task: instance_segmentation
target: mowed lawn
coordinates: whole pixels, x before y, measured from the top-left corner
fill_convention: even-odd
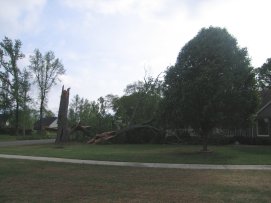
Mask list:
[[[224,146],[210,146],[211,153],[200,153],[201,146],[173,145],[92,145],[71,143],[73,144],[57,145],[52,144],[48,145],[22,146],[10,147],[0,147],[0,153],[5,154],[14,154],[40,156],[67,158],[91,160],[102,160],[117,161],[138,162],[167,163],[180,163],[203,164],[271,164],[271,146],[248,146],[240,145],[236,146],[232,145]]]
[[[32,161],[14,160],[0,159],[0,202],[247,202],[270,202],[271,198],[271,171],[253,171],[197,170],[161,169],[122,167],[96,166],[72,164],[66,164]]]
[[[13,141],[17,140],[17,136],[3,135],[1,133],[0,138],[0,142],[7,141]]]

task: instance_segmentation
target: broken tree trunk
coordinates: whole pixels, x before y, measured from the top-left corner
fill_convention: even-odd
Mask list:
[[[58,116],[58,124],[57,137],[55,141],[55,143],[61,143],[69,141],[68,124],[67,118],[69,101],[69,92],[70,88],[69,88],[66,90],[64,90],[64,86],[63,85],[61,96],[59,109]]]

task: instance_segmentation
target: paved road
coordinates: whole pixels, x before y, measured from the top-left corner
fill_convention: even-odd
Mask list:
[[[166,168],[185,169],[206,170],[270,170],[271,172],[271,165],[218,165],[196,164],[177,164],[155,163],[147,163],[125,162],[106,161],[84,160],[72,159],[60,158],[40,157],[28,156],[14,155],[10,155],[0,154],[0,158],[13,159],[31,160],[40,161],[54,162],[63,163],[84,164],[93,165],[119,166],[136,167],[157,168]]]
[[[41,140],[26,140],[14,141],[10,141],[0,142],[0,147],[12,146],[27,145],[43,144],[45,144],[54,143],[55,141],[55,139],[43,139]]]

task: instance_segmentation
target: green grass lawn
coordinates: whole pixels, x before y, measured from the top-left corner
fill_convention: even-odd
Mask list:
[[[59,145],[50,144],[50,145],[23,146],[9,147],[0,147],[0,153],[5,154],[16,154],[25,155],[42,156],[79,159],[92,160],[105,160],[118,161],[141,162],[164,163],[175,163],[208,164],[271,164],[271,146],[235,146],[231,145],[225,146],[212,146],[208,147],[214,152],[210,153],[200,153],[201,146],[173,145],[97,145],[77,144],[73,144]]]
[[[1,134],[0,136],[0,140],[1,142],[4,141],[14,141],[18,139],[16,139],[17,137],[16,136],[6,135]]]
[[[17,135],[12,135],[0,134],[0,142],[8,141],[23,140],[32,140],[45,139],[49,139],[54,138],[56,137],[56,133],[52,133],[50,132],[43,135],[36,134],[30,135],[24,135],[26,136],[21,135],[15,136]]]
[[[271,171],[252,171],[196,170],[164,169],[139,168],[123,167],[97,166],[70,164],[64,164],[34,161],[12,160],[0,159],[0,202],[192,202],[258,202],[265,203],[270,202],[271,196]]]

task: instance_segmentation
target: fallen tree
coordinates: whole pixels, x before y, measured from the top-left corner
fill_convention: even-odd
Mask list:
[[[164,143],[164,139],[165,135],[164,131],[150,125],[138,124],[136,125],[128,126],[128,127],[118,130],[120,131],[115,131],[105,132],[95,135],[95,136],[87,142],[90,144],[105,144],[109,143],[122,144],[145,144],[150,143],[157,144]]]
[[[82,125],[80,122],[77,124],[71,129],[70,134],[70,135],[73,134],[73,133],[78,131],[83,132],[84,135],[88,137],[90,137],[90,135],[89,128],[90,130],[91,126],[86,126]]]

